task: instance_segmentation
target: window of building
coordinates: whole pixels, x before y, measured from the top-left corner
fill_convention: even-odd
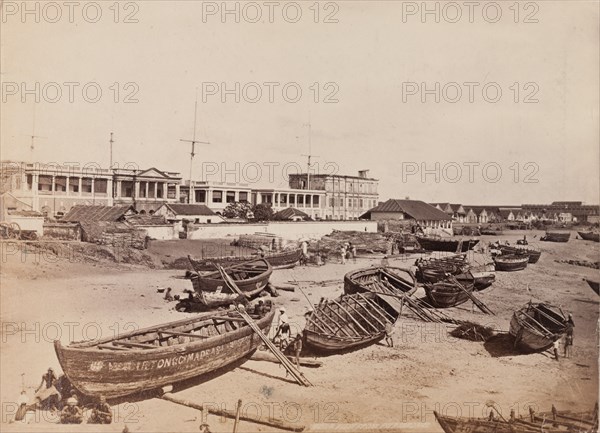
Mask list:
[[[215,190],[212,194],[212,202],[215,203],[222,203],[223,201],[223,193],[224,192]]]
[[[295,206],[295,195],[290,195],[289,198],[289,205],[293,206],[294,204]]]
[[[235,201],[235,191],[227,191],[226,194],[226,203],[234,203]]]
[[[304,204],[304,197],[303,195],[299,195],[297,198],[297,202],[298,206],[303,206]]]
[[[195,200],[196,203],[205,203],[206,201],[206,190],[194,190]]]
[[[320,197],[318,196],[313,196],[313,207],[319,207],[320,202],[319,204]]]
[[[246,192],[239,192],[239,201],[242,202],[248,202],[248,193]]]

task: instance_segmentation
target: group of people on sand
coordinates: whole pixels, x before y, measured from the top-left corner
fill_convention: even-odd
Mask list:
[[[31,423],[35,416],[33,416],[37,410],[47,410],[53,413],[60,413],[60,424],[81,424],[84,420],[83,408],[80,404],[80,399],[78,394],[64,374],[58,378],[51,366],[42,376],[40,384],[36,390],[33,404],[29,404],[29,399],[25,390],[22,391],[18,401],[18,408],[14,420],[15,422]],[[87,423],[92,424],[108,424],[112,423],[112,411],[103,395],[89,405],[91,412],[87,419]]]

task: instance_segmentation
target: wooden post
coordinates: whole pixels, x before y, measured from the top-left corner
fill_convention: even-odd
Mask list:
[[[237,433],[238,426],[240,417],[240,413],[242,404],[242,400],[240,399],[239,398],[237,405],[235,418],[234,422],[233,433]]]

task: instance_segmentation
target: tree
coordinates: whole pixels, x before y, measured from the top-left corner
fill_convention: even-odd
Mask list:
[[[250,204],[246,202],[234,202],[229,204],[223,211],[222,215],[226,218],[240,218],[247,219],[251,216],[252,210]]]
[[[265,203],[260,203],[253,207],[252,211],[254,215],[254,219],[258,221],[269,221],[273,219],[274,212],[272,208],[271,204]]]

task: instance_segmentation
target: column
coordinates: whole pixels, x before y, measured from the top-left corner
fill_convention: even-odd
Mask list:
[[[112,178],[108,178],[107,181],[107,205],[109,206],[113,206],[114,202],[113,197],[113,182]]]
[[[180,184],[178,183],[176,184],[175,185],[175,197],[177,204],[180,200]]]
[[[78,195],[81,196],[82,196],[82,177],[79,177],[78,180]],[[120,186],[120,181],[119,184]]]
[[[55,185],[56,176],[53,175],[52,177],[52,181],[51,188],[52,193],[55,193],[56,189],[56,183]]]
[[[68,196],[70,195],[70,177],[68,176],[66,176],[66,191],[65,195]]]
[[[145,198],[148,199],[149,197],[149,182],[145,182]]]
[[[117,184],[115,198],[119,199],[121,198],[122,186],[122,182],[121,180],[117,180]]]
[[[140,182],[136,179],[134,183],[134,197],[137,199],[135,200],[139,199],[140,189]]]

